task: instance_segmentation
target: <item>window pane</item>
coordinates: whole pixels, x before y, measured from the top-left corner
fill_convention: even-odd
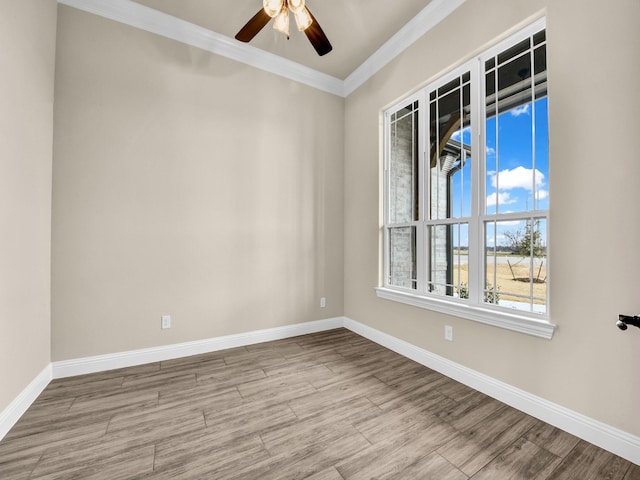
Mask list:
[[[470,125],[466,126],[461,125],[461,128],[452,135],[451,145],[459,148],[458,157],[450,174],[451,204],[451,218],[469,217],[471,213],[471,130]],[[462,110],[468,112],[470,105],[470,85],[463,86]],[[463,116],[470,122],[470,116],[468,113]]]
[[[488,70],[486,71],[493,69],[495,66],[495,57],[490,57],[485,63],[485,70]]]
[[[451,91],[455,89],[458,89],[460,85],[460,77],[456,77],[456,78],[438,89],[438,96],[442,96]]]
[[[546,220],[541,218],[503,221],[486,222],[485,227],[486,261],[484,293],[484,301],[519,310],[540,313],[546,313],[547,283]]]
[[[498,200],[495,188],[492,184],[496,177],[498,166],[497,161],[498,157],[497,146],[498,133],[497,128],[498,124],[495,114],[496,108],[496,100],[494,94],[496,90],[496,76],[494,70],[486,75],[486,91],[487,113],[485,125],[485,160],[486,180],[485,191],[487,192],[486,205],[486,214],[497,214],[497,208]]]
[[[389,284],[391,285],[405,288],[416,289],[416,227],[389,228]]]
[[[537,49],[535,61],[532,50],[522,50],[531,42],[527,40],[500,55],[502,63],[497,70],[497,76],[492,72],[485,74],[486,92],[493,92],[497,86],[497,93],[486,96],[486,140],[486,214],[492,214],[529,211],[549,208],[545,201],[548,190],[548,122],[546,94],[546,58],[544,54],[544,45]],[[532,78],[531,71],[535,64],[536,75]]]
[[[534,52],[534,69],[536,77],[536,85],[540,85],[543,80],[546,84],[546,46],[544,45],[537,48]],[[540,74],[544,74],[544,78],[540,78]],[[546,95],[546,86],[545,84],[544,94]],[[539,95],[536,96],[539,97]]]
[[[540,210],[549,210],[549,194],[547,182],[549,167],[548,130],[548,100],[546,96],[535,102],[535,167],[537,172],[540,172],[540,181],[534,184],[535,209]]]
[[[418,116],[417,103],[404,108],[397,113],[403,112],[404,116],[396,116],[396,120],[391,122],[391,134],[389,180],[389,223],[394,224],[417,220],[418,216]]]
[[[445,87],[438,89],[439,93],[446,91],[446,95],[440,97],[430,103],[430,150],[428,198],[430,206],[429,219],[463,218],[471,215],[471,141],[472,137],[470,129],[470,87],[468,83],[461,87],[461,77],[455,80],[447,83]],[[466,78],[467,72],[462,77]]]
[[[412,104],[410,104],[400,109],[396,112],[393,113],[391,117],[391,121],[394,122],[399,119],[413,112],[418,107],[418,103],[417,101]]]
[[[530,39],[528,38],[510,48],[506,50],[498,55],[498,63],[499,65],[509,61],[530,48]]]
[[[437,294],[462,298],[469,298],[468,283],[468,223],[447,225],[438,225],[429,227],[428,235],[431,245],[429,268],[428,291]]]

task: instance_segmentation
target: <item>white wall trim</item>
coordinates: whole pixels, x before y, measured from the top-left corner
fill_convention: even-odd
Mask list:
[[[341,97],[346,97],[354,91],[422,36],[443,20],[467,0],[433,0],[420,12],[348,76],[346,80],[342,80],[212,31],[130,0],[58,0],[59,3],[190,45],[254,67]]]
[[[7,434],[47,386],[52,379],[52,368],[49,363],[31,382],[4,410],[0,412],[0,441]]]
[[[626,459],[640,466],[640,437],[623,431],[512,386],[368,326],[346,317],[338,317],[328,319],[260,330],[203,340],[119,353],[55,362],[47,366],[20,394],[13,402],[0,413],[0,440],[5,436],[53,378],[60,378],[166,360],[281,339],[344,327],[403,356],[428,367],[539,419]]]
[[[443,298],[429,297],[387,287],[378,287],[375,294],[380,298],[459,317],[497,327],[546,339],[551,339],[557,326],[545,320],[536,318],[536,314],[531,314],[507,309],[502,306],[485,305],[485,307],[473,306]]]
[[[373,328],[348,318],[344,318],[345,328],[419,363],[522,411],[528,414],[628,460],[640,466],[640,437],[628,433],[512,386],[411,344]]]
[[[59,3],[162,36],[254,67],[338,96],[344,97],[344,84],[342,80],[228,37],[130,0],[58,0]]]
[[[342,327],[344,322],[342,317],[333,318],[266,329],[202,340],[124,352],[53,362],[53,378],[62,378],[133,366],[179,358],[259,343],[288,338]]]
[[[344,80],[344,96],[347,97],[385,66],[399,55],[421,37],[442,21],[467,0],[432,0],[429,4],[357,68]]]

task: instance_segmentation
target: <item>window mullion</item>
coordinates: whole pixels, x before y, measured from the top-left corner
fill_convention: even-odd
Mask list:
[[[427,239],[425,222],[427,218],[426,185],[425,181],[427,169],[425,164],[426,160],[428,142],[427,137],[428,114],[429,110],[426,98],[426,91],[423,90],[418,99],[418,151],[420,156],[418,162],[418,198],[419,212],[416,230],[417,240],[417,250],[416,254],[417,268],[417,290],[422,293],[426,292],[427,263],[428,239]]]
[[[483,298],[481,293],[484,268],[481,253],[484,248],[484,242],[480,215],[484,206],[484,173],[485,153],[481,147],[484,143],[484,129],[481,120],[485,116],[483,102],[484,82],[480,74],[480,60],[470,61],[471,85],[471,118],[472,140],[471,150],[472,154],[471,173],[472,180],[471,193],[473,201],[471,203],[471,218],[469,224],[469,253],[468,251],[469,299],[472,303],[479,304]]]
[[[391,138],[391,117],[390,112],[385,112],[383,120],[384,128],[384,134],[383,169],[384,173],[383,178],[383,266],[383,285],[390,286],[390,258],[389,247],[390,243],[389,226],[389,206],[390,202],[389,198],[390,194],[389,176],[390,166]]]

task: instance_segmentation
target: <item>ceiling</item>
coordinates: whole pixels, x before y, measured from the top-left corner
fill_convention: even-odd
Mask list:
[[[194,46],[339,96],[346,97],[413,43],[464,3],[467,0],[405,0],[393,2],[386,0],[307,0],[309,8],[330,40],[334,50],[322,57],[318,56],[304,34],[291,27],[291,39],[272,29],[272,22],[263,28],[249,44],[235,40],[235,35],[262,7],[262,0],[56,0],[61,4],[82,10]]]
[[[343,80],[431,2],[431,0],[307,0],[307,6],[316,18],[332,44],[334,50],[322,57],[318,56],[304,34],[291,25],[290,39],[273,29],[271,21],[252,41],[251,45],[337,78]],[[262,8],[262,0],[136,0],[136,2],[195,24],[228,37],[232,38],[257,11]]]

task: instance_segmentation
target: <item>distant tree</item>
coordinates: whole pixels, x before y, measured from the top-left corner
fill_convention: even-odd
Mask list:
[[[546,277],[542,279],[540,278],[546,255],[546,248],[542,243],[542,236],[539,227],[539,220],[527,220],[525,224],[524,230],[518,230],[504,233],[509,243],[509,248],[513,254],[522,258],[519,261],[512,264],[507,258],[507,260],[512,276],[514,280],[519,280],[515,274],[513,268],[525,258],[534,258],[534,266],[537,262],[538,269],[534,281],[541,283],[545,281]]]
[[[509,242],[509,247],[512,252],[518,256],[527,257],[532,256],[536,258],[544,256],[546,252],[545,248],[542,244],[542,239],[539,227],[539,220],[532,221],[527,219],[524,230],[518,230],[514,232],[505,232],[505,236]]]

